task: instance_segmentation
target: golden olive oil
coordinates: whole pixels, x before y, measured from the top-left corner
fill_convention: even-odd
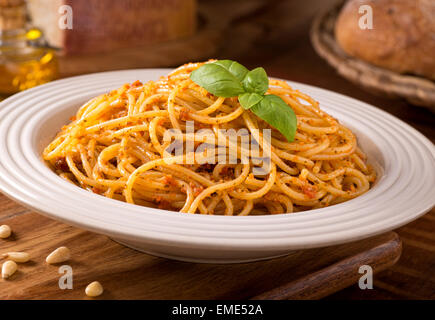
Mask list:
[[[7,96],[50,81],[58,77],[58,61],[56,55],[55,50],[47,47],[42,33],[39,29],[31,27],[26,19],[26,9],[24,1],[16,0],[7,0],[0,3],[0,95]]]

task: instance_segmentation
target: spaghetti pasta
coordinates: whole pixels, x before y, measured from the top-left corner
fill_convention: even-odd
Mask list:
[[[333,205],[354,198],[369,190],[376,178],[376,173],[367,162],[366,155],[357,147],[357,139],[351,131],[319,108],[318,102],[291,87],[284,81],[270,79],[267,93],[279,96],[293,109],[297,117],[297,129],[294,141],[288,142],[279,132],[248,110],[244,110],[236,98],[215,97],[192,81],[188,75],[202,63],[191,63],[182,66],[157,81],[150,81],[144,84],[138,81],[97,97],[84,104],[73,118],[71,123],[65,126],[43,152],[43,157],[59,176],[83,188],[107,197],[140,205],[189,213],[235,215],[247,215],[288,213]],[[245,130],[249,137],[258,144],[262,159],[270,159],[269,171],[261,174],[254,172],[254,159],[243,159],[247,147],[219,135],[222,129]],[[175,143],[183,147],[183,153],[174,156],[167,148]],[[165,141],[165,132],[177,128],[178,134],[169,141]],[[269,128],[272,138],[268,142],[262,132]],[[236,162],[228,162],[228,156],[231,152],[236,156]],[[216,156],[223,154],[226,161],[216,163]],[[194,135],[188,132],[190,123],[195,125]],[[211,140],[201,133],[208,129]],[[206,150],[198,151],[206,141]],[[214,162],[209,160],[211,147]],[[187,144],[196,152],[188,152]]]

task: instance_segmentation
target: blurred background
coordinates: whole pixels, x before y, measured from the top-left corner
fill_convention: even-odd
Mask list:
[[[113,70],[158,67],[175,67],[186,62],[220,58],[236,60],[250,68],[261,66],[265,68],[268,75],[314,85],[347,95],[374,105],[402,119],[435,142],[435,0],[180,0],[0,0],[0,99],[49,81],[74,75]],[[378,277],[374,284],[376,289],[365,293],[356,288],[349,288],[330,298],[435,298],[435,239],[432,233],[435,227],[435,214],[433,209],[429,214],[398,231],[404,243],[403,255],[398,264]],[[371,29],[367,9],[361,11],[361,5],[370,5],[373,20]]]

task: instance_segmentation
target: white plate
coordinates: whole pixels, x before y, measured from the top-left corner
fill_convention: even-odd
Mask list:
[[[65,79],[34,88],[11,97],[0,104],[0,190],[22,204],[42,214],[88,230],[107,235],[125,244],[156,255],[187,261],[212,262],[225,263],[257,260],[285,254],[293,250],[333,245],[361,239],[394,229],[415,219],[431,209],[435,202],[435,147],[429,140],[412,128],[396,118],[374,107],[342,95],[303,84],[288,82],[292,86],[317,99],[323,109],[354,130],[362,147],[368,154],[370,161],[376,163],[379,179],[373,188],[364,195],[344,203],[325,208],[292,214],[238,217],[191,215],[143,207],[105,198],[69,184],[50,170],[41,159],[41,151],[76,111],[80,105],[92,97],[116,88],[127,82],[154,80],[169,71],[165,69],[147,69],[101,73]]]

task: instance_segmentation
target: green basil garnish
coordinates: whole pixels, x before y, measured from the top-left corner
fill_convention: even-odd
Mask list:
[[[257,93],[261,95],[264,95],[268,89],[269,85],[269,80],[265,71],[263,68],[259,67],[248,72],[242,82],[244,89],[248,92]]]
[[[296,116],[294,112],[279,96],[273,95],[265,95],[263,99],[258,103],[256,105],[252,106],[250,110],[260,118],[262,119],[282,133],[289,142],[293,141],[295,135],[297,124],[297,120]]]
[[[190,76],[191,80],[211,93],[216,96],[228,98],[237,96],[239,101],[243,108],[252,112],[282,133],[289,142],[294,140],[297,127],[297,118],[292,108],[283,100],[279,96],[273,95],[265,95],[269,87],[269,81],[266,73],[263,68],[257,68],[250,71],[245,67],[237,62],[229,60],[219,60],[214,62],[205,64],[192,72]]]
[[[239,95],[238,99],[243,108],[247,110],[251,108],[253,106],[259,103],[264,97],[264,96],[257,93],[244,93],[240,95]]]
[[[230,60],[219,60],[215,62],[214,63],[221,66],[227,70],[233,75],[240,81],[242,81],[245,77],[249,70],[245,67],[237,62]]]
[[[238,63],[227,60],[223,60],[213,63],[205,64],[191,73],[190,78],[196,83],[208,91],[216,96],[227,98],[237,96],[245,92],[241,82],[248,71],[247,69]]]

